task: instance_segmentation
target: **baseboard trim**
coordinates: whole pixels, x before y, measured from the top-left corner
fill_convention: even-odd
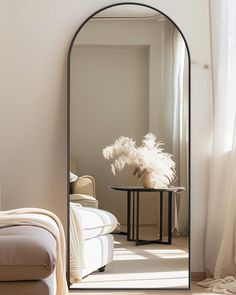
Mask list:
[[[207,277],[205,272],[191,272],[191,280],[194,281],[200,281],[206,279],[206,277]]]

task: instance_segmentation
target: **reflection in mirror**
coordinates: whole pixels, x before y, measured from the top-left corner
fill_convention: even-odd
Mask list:
[[[183,38],[176,26],[165,16],[156,10],[142,5],[132,4],[123,4],[109,7],[94,15],[81,27],[72,44],[69,63],[70,136],[69,140],[70,152],[70,263],[69,268],[71,289],[105,289],[118,288],[130,289],[189,288],[189,64],[189,58],[187,48]],[[113,176],[108,162],[103,155],[103,149],[122,136],[132,138],[138,146],[142,145],[143,136],[149,133],[154,134],[158,141],[164,142],[162,153],[170,153],[175,164],[175,177],[167,186],[161,185],[156,181],[153,185],[144,185],[144,175],[151,170],[155,162],[155,176],[167,167],[160,150],[158,156],[161,161],[157,160],[155,152],[150,152],[150,146],[145,148],[145,165],[127,167]],[[136,170],[139,180],[131,174]],[[132,159],[137,163],[138,152]],[[153,156],[147,160],[146,151]],[[123,157],[124,162],[129,162],[128,158]],[[123,163],[115,162],[119,166]]]

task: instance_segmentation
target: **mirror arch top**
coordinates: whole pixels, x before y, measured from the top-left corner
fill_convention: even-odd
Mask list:
[[[110,8],[120,8],[118,12],[113,13],[116,14],[123,12],[124,12],[124,11],[123,7],[127,7],[127,5],[130,5],[130,8],[127,14],[125,11],[125,17],[134,17],[134,13],[132,9],[134,6],[139,7],[138,12],[139,10],[141,15],[143,7],[145,9],[145,13],[149,18],[160,15],[160,20],[165,19],[171,22],[177,29],[181,35],[185,43],[186,48],[188,56],[189,64],[191,60],[191,59],[189,47],[186,39],[183,33],[177,24],[165,13],[155,7],[148,5],[148,4],[132,2],[124,2],[120,3],[117,3],[105,6],[91,14],[88,18],[85,19],[76,31],[73,36],[68,50],[67,61],[68,66],[69,68],[70,57],[72,48],[74,43],[77,36],[88,21],[94,17],[99,15],[102,17],[108,17],[107,13],[105,12]],[[69,70],[67,70],[68,76],[69,74]],[[190,76],[190,72],[189,70],[189,74]],[[150,12],[152,13],[147,13]]]

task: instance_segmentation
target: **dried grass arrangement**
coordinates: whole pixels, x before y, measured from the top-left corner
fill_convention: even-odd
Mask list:
[[[131,138],[122,136],[116,140],[112,145],[108,146],[103,149],[103,155],[106,160],[115,159],[111,165],[112,174],[116,175],[116,171],[122,171],[126,166],[130,166],[133,172],[132,174],[137,177],[139,181],[144,187],[149,188],[167,188],[170,183],[175,179],[175,163],[172,159],[172,155],[164,152],[163,145],[164,145],[161,141],[157,142],[155,134],[149,133],[143,137],[141,146],[137,146],[135,141]]]

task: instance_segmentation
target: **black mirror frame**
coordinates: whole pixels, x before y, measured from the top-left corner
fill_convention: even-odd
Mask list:
[[[128,291],[137,290],[191,290],[191,188],[191,134],[191,60],[189,47],[185,37],[180,29],[173,20],[164,13],[156,8],[149,5],[140,3],[132,2],[122,2],[106,6],[96,11],[87,18],[83,22],[79,27],[74,34],[72,39],[68,50],[67,61],[67,260],[67,266],[66,270],[67,276],[67,281],[69,290],[108,290],[124,290]],[[94,16],[100,12],[109,8],[121,5],[137,5],[149,8],[154,10],[163,15],[177,28],[183,39],[185,43],[187,51],[188,57],[188,71],[189,75],[188,82],[188,94],[189,98],[188,115],[188,125],[189,129],[188,134],[189,139],[188,172],[188,188],[189,186],[188,199],[189,202],[188,209],[189,235],[188,240],[189,257],[188,262],[188,269],[189,273],[188,288],[135,288],[131,289],[123,288],[70,288],[69,276],[70,268],[70,228],[69,208],[70,194],[70,181],[69,183],[70,175],[70,114],[70,63],[72,48],[75,40],[77,36],[86,23]]]

